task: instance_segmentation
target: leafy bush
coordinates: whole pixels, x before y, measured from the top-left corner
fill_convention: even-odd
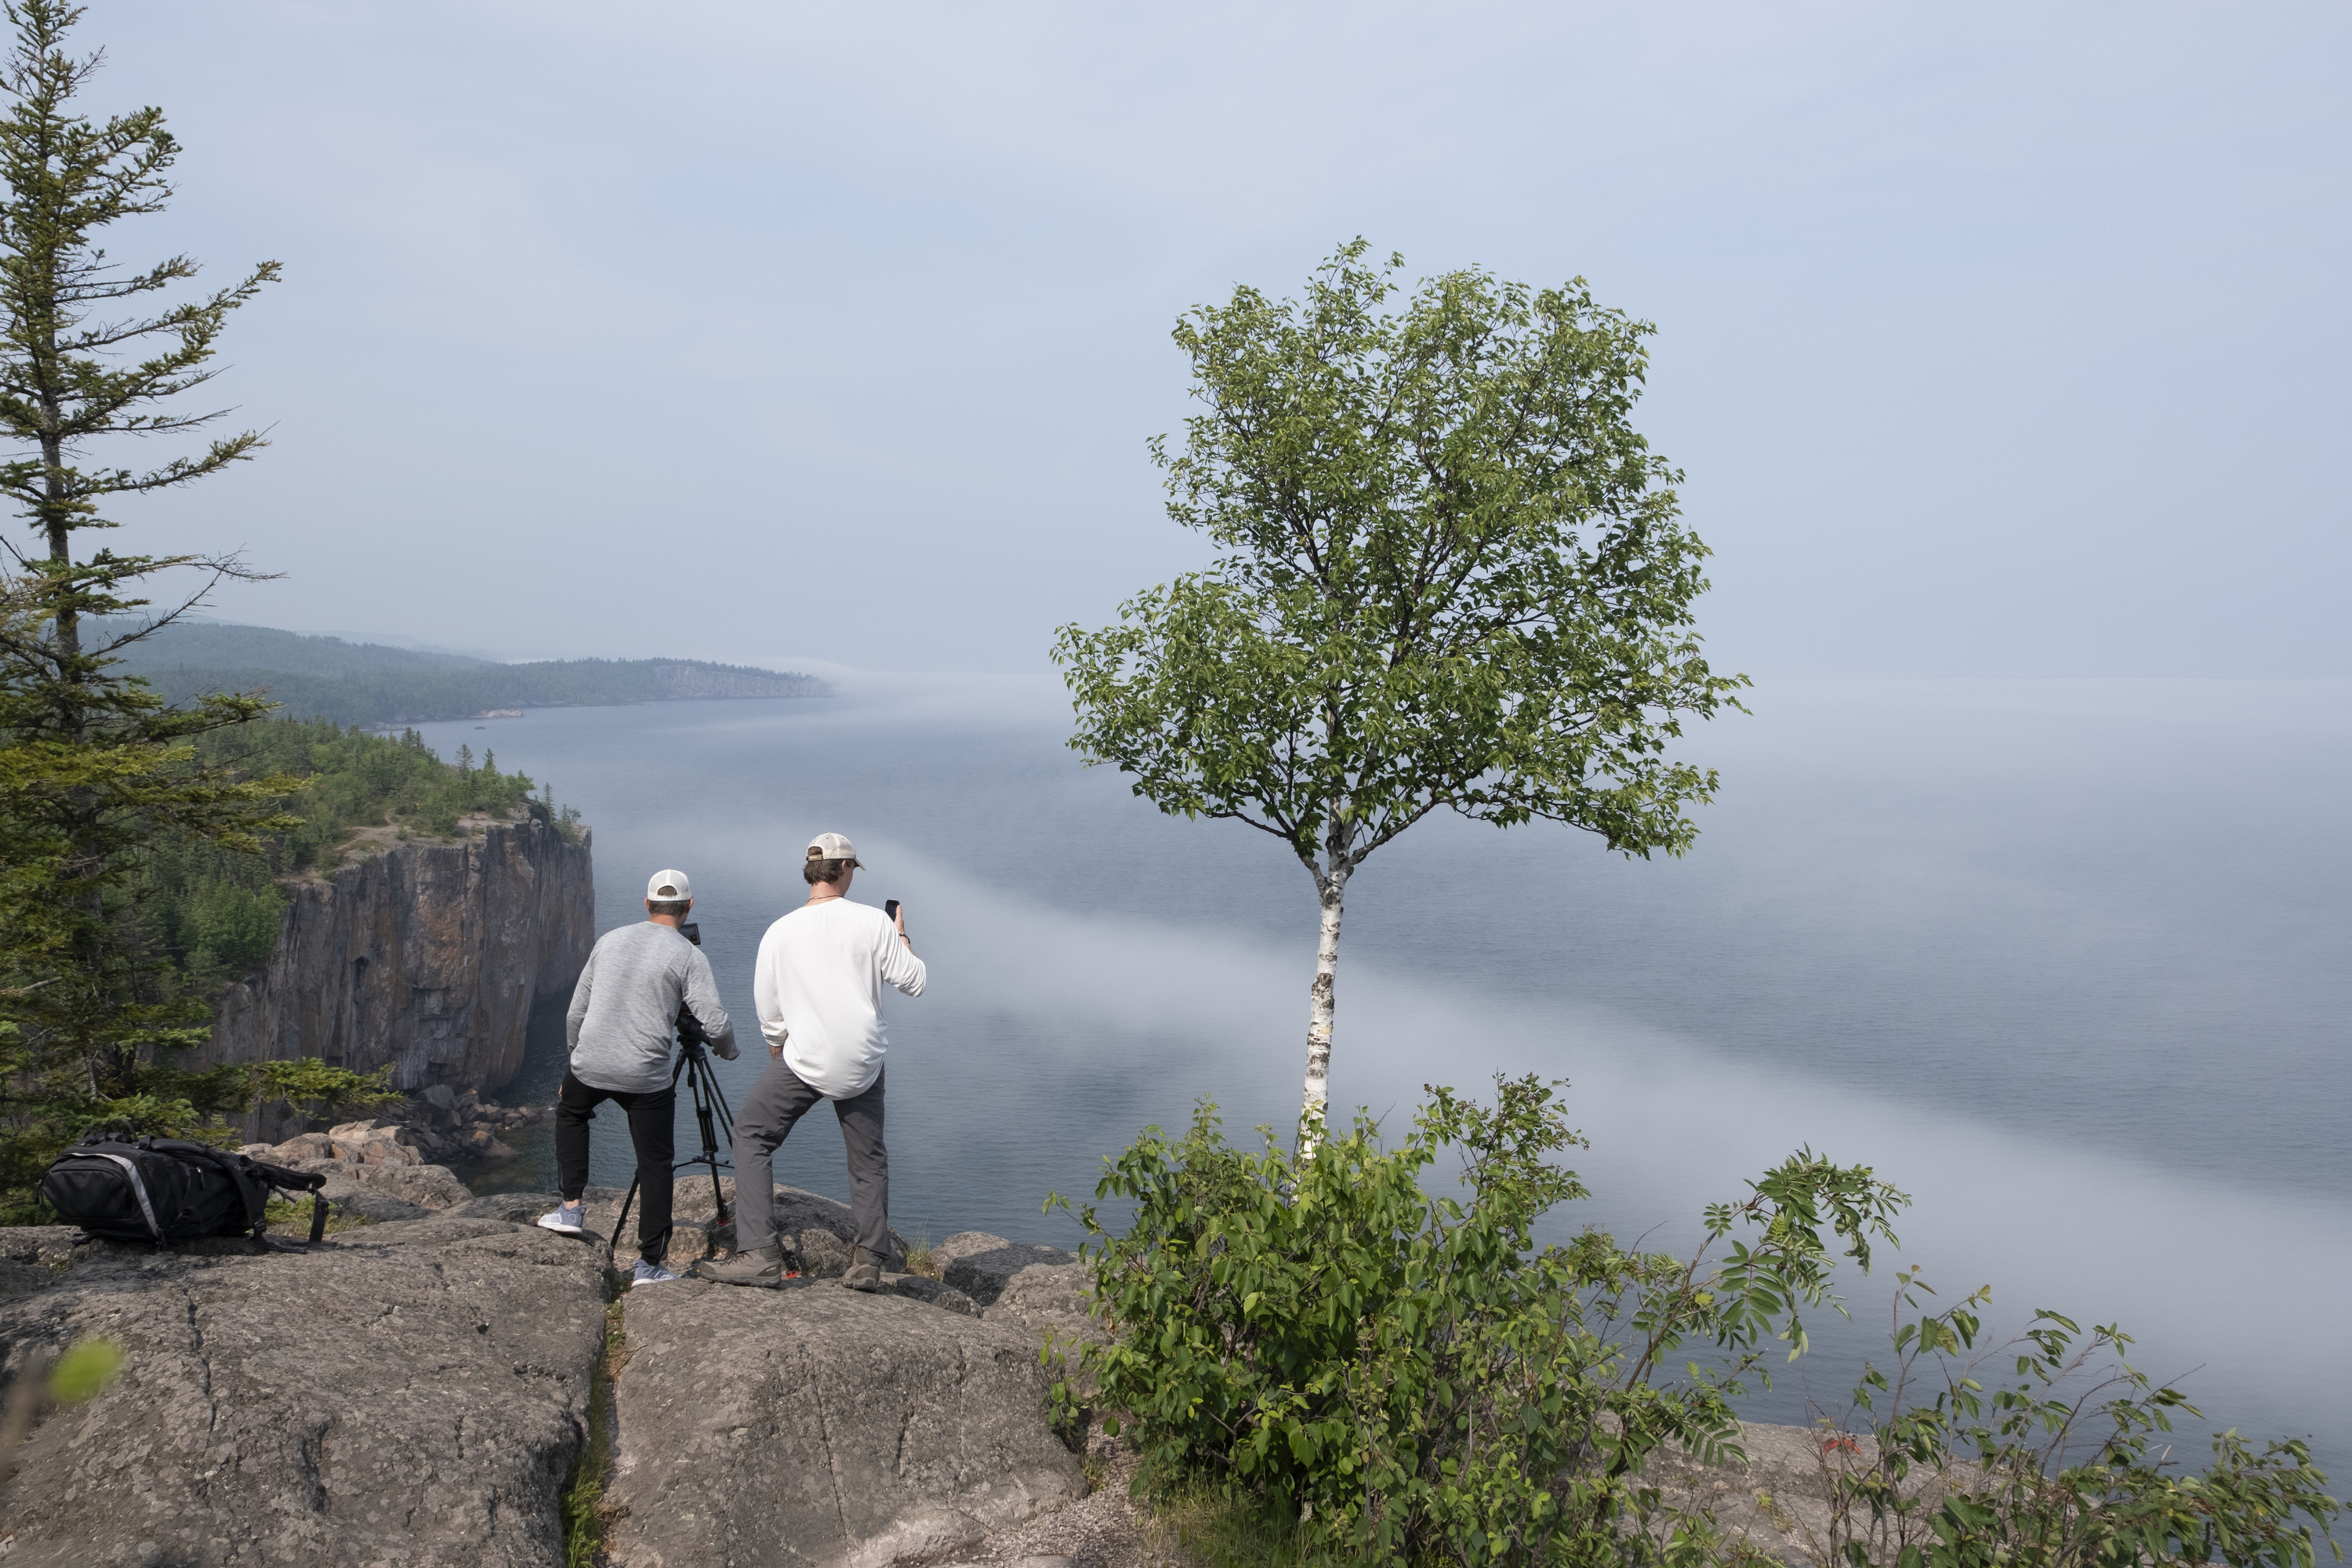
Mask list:
[[[2158,1435],[2172,1431],[2172,1412],[2200,1415],[2178,1389],[2157,1385],[2119,1358],[2132,1340],[2116,1325],[2095,1326],[2086,1341],[2075,1321],[2045,1309],[2019,1340],[1974,1356],[1987,1289],[1939,1312],[1926,1311],[1918,1296],[1928,1289],[1915,1270],[1897,1272],[1892,1374],[1870,1364],[1845,1420],[1822,1422],[1822,1492],[1830,1503],[1825,1531],[1801,1529],[1808,1555],[1825,1568],[1891,1563],[1901,1568],[2059,1568],[2217,1561],[2273,1568],[2312,1568],[2326,1532],[2340,1509],[2302,1441],[2271,1441],[2258,1453],[2233,1430],[2211,1437],[2212,1462],[2202,1474],[2179,1475]],[[1985,1363],[2013,1354],[2013,1382],[1988,1373]]]
[[[1121,1337],[1085,1353],[1100,1403],[1137,1421],[1143,1485],[1210,1487],[1297,1516],[1317,1547],[1349,1560],[1514,1564],[1688,1558],[1699,1546],[1689,1531],[1650,1531],[1659,1497],[1639,1479],[1643,1456],[1670,1440],[1708,1458],[1737,1453],[1732,1398],[1774,1342],[1804,1345],[1800,1310],[1825,1300],[1832,1233],[1862,1263],[1905,1198],[1870,1173],[1801,1153],[1707,1217],[1711,1244],[1743,1230],[1716,1267],[1624,1250],[1592,1229],[1566,1247],[1533,1247],[1534,1221],[1586,1189],[1548,1156],[1581,1140],[1563,1121],[1554,1087],[1532,1078],[1501,1082],[1493,1110],[1437,1088],[1401,1146],[1385,1150],[1368,1118],[1302,1161],[1267,1141],[1261,1154],[1234,1151],[1205,1104],[1181,1141],[1150,1129],[1108,1169],[1096,1194],[1135,1201],[1132,1227],[1114,1237],[1084,1208],[1098,1303]],[[1461,1148],[1468,1203],[1423,1194],[1417,1179],[1448,1144]],[[1664,1359],[1688,1340],[1715,1347],[1718,1364],[1665,1376]]]
[[[1500,1079],[1491,1110],[1439,1087],[1393,1149],[1367,1117],[1302,1159],[1266,1138],[1261,1153],[1233,1149],[1207,1103],[1181,1139],[1151,1128],[1108,1167],[1096,1197],[1132,1200],[1132,1224],[1114,1236],[1090,1205],[1079,1210],[1098,1309],[1117,1339],[1079,1352],[1093,1388],[1066,1379],[1055,1392],[1066,1418],[1085,1399],[1129,1418],[1140,1457],[1138,1487],[1198,1510],[1204,1498],[1257,1510],[1317,1560],[1357,1563],[1689,1564],[1751,1557],[1701,1518],[1677,1515],[1644,1479],[1644,1460],[1671,1443],[1708,1462],[1742,1458],[1732,1402],[1780,1347],[1792,1361],[1808,1345],[1801,1313],[1824,1303],[1836,1252],[1864,1267],[1907,1198],[1872,1173],[1801,1151],[1705,1215],[1705,1240],[1690,1258],[1626,1250],[1598,1228],[1538,1249],[1534,1222],[1586,1190],[1552,1155],[1583,1142],[1564,1121],[1554,1084]],[[2194,1559],[2306,1568],[2336,1508],[2299,1444],[2275,1445],[2258,1457],[2227,1435],[2203,1477],[2168,1477],[2144,1441],[2182,1401],[2124,1369],[2130,1394],[2101,1407],[2116,1434],[2078,1464],[2023,1436],[2071,1432],[2085,1405],[2062,1405],[2050,1390],[2082,1370],[2066,1321],[2044,1314],[2017,1367],[2027,1386],[1985,1395],[1960,1368],[1932,1405],[1898,1407],[1874,1440],[1830,1436],[1822,1450],[1841,1521],[1816,1552],[1824,1567],[2064,1568]],[[1895,1381],[1873,1371],[1861,1400],[1896,1394],[1918,1356],[1967,1344],[1979,1298],[1907,1327]],[[1428,1195],[1418,1179],[1448,1146],[1462,1153],[1464,1199]],[[2102,1328],[2090,1350],[2126,1342]]]

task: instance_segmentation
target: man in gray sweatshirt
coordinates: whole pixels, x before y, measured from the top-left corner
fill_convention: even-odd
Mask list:
[[[562,1205],[538,1221],[546,1228],[577,1235],[583,1227],[583,1198],[588,1177],[589,1131],[597,1105],[612,1100],[625,1112],[635,1152],[641,1195],[636,1284],[667,1282],[678,1278],[663,1265],[672,1226],[676,1092],[670,1058],[673,1033],[681,1006],[691,1012],[716,1054],[731,1061],[738,1054],[731,1023],[720,1005],[708,959],[678,929],[692,902],[689,880],[684,872],[667,868],[650,879],[646,898],[647,921],[611,931],[596,942],[577,983],[566,1020],[571,1058],[557,1100],[556,1148]]]

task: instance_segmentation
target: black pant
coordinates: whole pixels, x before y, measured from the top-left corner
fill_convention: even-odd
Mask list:
[[[565,1203],[579,1202],[588,1182],[589,1131],[596,1106],[609,1099],[625,1111],[635,1156],[640,1201],[638,1231],[641,1255],[647,1262],[659,1263],[665,1258],[673,1221],[675,1085],[650,1091],[610,1090],[583,1084],[567,1068],[558,1093],[555,1140],[560,1189]]]

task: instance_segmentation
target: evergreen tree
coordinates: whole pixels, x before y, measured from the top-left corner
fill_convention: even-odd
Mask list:
[[[164,437],[201,431],[226,411],[190,410],[182,400],[218,374],[212,361],[227,316],[278,274],[267,262],[232,287],[173,304],[165,296],[198,271],[184,255],[131,270],[111,262],[99,242],[108,225],[164,209],[178,147],[153,107],[97,122],[71,107],[102,58],[71,56],[63,41],[81,9],[55,0],[19,0],[0,9],[16,35],[0,74],[0,439],[21,454],[0,465],[0,489],[32,528],[32,549],[7,541],[16,569],[0,586],[0,1212],[25,1206],[25,1189],[56,1147],[95,1121],[159,1131],[201,1131],[270,1082],[311,1087],[330,1100],[349,1088],[316,1064],[273,1064],[271,1073],[174,1071],[170,1054],[205,1040],[203,1000],[188,994],[145,931],[139,895],[142,857],[170,837],[251,852],[264,831],[291,824],[277,804],[299,784],[205,764],[194,742],[266,710],[257,698],[211,695],[175,708],[114,668],[120,649],[182,614],[224,576],[252,576],[236,557],[77,552],[83,536],[115,525],[100,510],[110,499],[173,490],[252,456],[263,438],[249,429],[152,467],[119,466],[100,450],[110,437]],[[204,589],[162,616],[142,616],[145,580],[184,567],[205,574]],[[85,637],[91,618],[121,616],[121,630]]]

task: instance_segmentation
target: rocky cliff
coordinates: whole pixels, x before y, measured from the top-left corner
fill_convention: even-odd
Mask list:
[[[393,1087],[415,1093],[438,1084],[485,1092],[505,1084],[520,1068],[534,1000],[570,986],[584,963],[594,935],[591,845],[584,831],[576,844],[527,815],[513,822],[469,821],[453,842],[393,841],[375,834],[333,873],[289,888],[278,945],[265,972],[228,988],[217,1002],[214,1039],[192,1065],[313,1056],[359,1072],[391,1064]]]
[[[544,1568],[567,1560],[566,1523],[605,1536],[600,1561],[634,1568],[884,1568],[953,1560],[1070,1563],[1087,1504],[1129,1511],[1124,1489],[1089,1500],[1083,1458],[1050,1424],[1039,1331],[922,1276],[886,1275],[884,1293],[863,1296],[815,1277],[765,1290],[687,1279],[633,1289],[609,1307],[602,1237],[563,1237],[530,1223],[557,1200],[547,1193],[471,1197],[444,1169],[323,1162],[347,1227],[318,1245],[257,1253],[244,1237],[191,1243],[172,1250],[79,1241],[68,1226],[0,1231],[0,1406],[68,1344],[102,1336],[122,1351],[121,1375],[88,1404],[51,1411],[31,1428],[13,1480],[0,1478],[0,1556],[10,1568],[249,1568],[256,1564],[431,1568]],[[1029,1276],[1082,1269],[1067,1254],[966,1237],[968,1282],[1001,1298]],[[854,1225],[845,1205],[778,1187],[777,1210],[812,1256],[821,1236],[845,1259]],[[706,1250],[715,1215],[708,1183],[680,1182],[674,1265]],[[602,1500],[567,1521],[561,1494],[571,1479],[604,1484]],[[623,1194],[593,1187],[585,1194],[593,1227],[610,1228]],[[1093,1563],[1135,1561],[1125,1552],[1085,1553]]]

